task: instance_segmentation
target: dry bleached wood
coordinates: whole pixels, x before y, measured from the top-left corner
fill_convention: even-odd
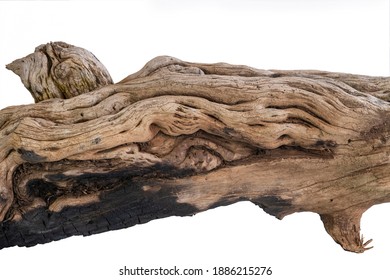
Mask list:
[[[106,68],[93,54],[86,50],[63,42],[55,42],[38,46],[33,53],[23,58],[17,60],[7,65],[7,69],[11,70],[20,77],[23,84],[31,93],[36,102],[53,98],[70,98],[93,90],[112,83],[112,79]]]
[[[223,63],[213,64],[188,63],[171,57],[157,57],[146,64],[144,68],[116,84],[105,86],[69,99],[51,99],[36,104],[6,108],[0,111],[0,210],[0,247],[29,246],[75,235],[87,235],[125,227],[172,215],[189,215],[222,205],[248,200],[280,219],[295,212],[308,211],[319,213],[327,231],[346,251],[362,252],[368,248],[360,233],[360,217],[372,205],[390,201],[390,78],[374,77],[316,71],[268,71]],[[37,71],[33,64],[41,61],[26,60],[22,66],[29,71]],[[42,99],[64,96],[48,92]],[[43,86],[46,81],[34,80],[42,85],[30,85],[29,89]],[[51,74],[56,72],[55,64],[47,64]],[[71,71],[74,76],[82,75]],[[86,52],[80,51],[82,58]]]

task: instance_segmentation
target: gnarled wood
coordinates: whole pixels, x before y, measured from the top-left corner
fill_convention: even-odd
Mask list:
[[[386,78],[314,71],[268,71],[223,63],[215,64],[188,63],[171,57],[156,57],[138,72],[113,85],[108,85],[69,99],[51,99],[37,104],[5,108],[0,111],[0,206],[0,247],[29,246],[79,234],[86,235],[129,226],[172,215],[189,215],[219,206],[245,200],[251,201],[278,218],[300,211],[310,211],[320,214],[327,231],[346,251],[363,252],[369,242],[364,242],[360,234],[360,218],[363,212],[373,205],[390,201],[390,79]]]
[[[86,50],[63,42],[51,42],[37,47],[33,53],[23,58],[18,59],[7,65],[7,69],[11,70],[20,77],[23,84],[30,92],[36,102],[54,98],[70,98],[113,83],[110,75],[104,66],[93,54]]]

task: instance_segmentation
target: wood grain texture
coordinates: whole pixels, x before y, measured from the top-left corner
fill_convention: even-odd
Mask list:
[[[90,52],[82,48],[71,45],[64,42],[51,42],[37,47],[34,52],[25,57],[16,60],[6,66],[7,69],[11,70],[20,77],[23,84],[30,92],[36,102],[54,98],[70,98],[93,90],[106,85],[113,83],[110,75],[102,63]]]
[[[296,212],[309,211],[319,214],[328,233],[347,251],[362,252],[368,248],[360,233],[360,217],[372,205],[390,201],[390,78],[374,77],[316,71],[270,71],[223,63],[213,64],[190,63],[171,57],[157,57],[146,64],[144,68],[115,84],[107,85],[69,99],[65,96],[46,94],[50,99],[36,104],[5,108],[0,111],[0,236],[0,247],[29,246],[75,235],[86,235],[127,227],[162,217],[191,215],[222,205],[227,205],[244,200],[251,201],[279,219]]]

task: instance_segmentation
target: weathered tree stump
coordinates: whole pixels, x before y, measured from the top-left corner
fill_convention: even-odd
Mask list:
[[[103,65],[87,51],[62,43],[50,43],[36,49],[36,53],[6,66],[21,77],[23,82],[33,95],[37,104],[4,108],[0,113],[0,248],[12,246],[30,246],[76,235],[87,235],[127,227],[162,217],[191,215],[219,206],[246,200],[254,203],[279,219],[294,212],[309,211],[319,213],[327,231],[346,251],[363,252],[367,247],[360,233],[360,217],[372,205],[390,201],[390,78],[365,76],[317,71],[268,71],[223,63],[213,64],[188,63],[171,57],[158,57],[147,63],[143,69],[114,85]]]

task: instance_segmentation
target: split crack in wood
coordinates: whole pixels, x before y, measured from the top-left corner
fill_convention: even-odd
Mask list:
[[[296,212],[309,211],[319,213],[328,233],[346,250],[360,253],[366,250],[368,244],[360,234],[360,217],[372,205],[390,201],[389,181],[390,147],[390,78],[317,71],[270,71],[223,63],[211,64],[192,63],[165,56],[152,59],[138,72],[113,85],[107,69],[88,51],[62,42],[54,42],[39,46],[33,53],[6,66],[17,74],[38,103],[6,108],[0,112],[0,247],[29,246],[75,235],[87,235],[127,227],[162,217],[191,215],[222,205],[227,205],[240,201],[251,201],[279,219]]]

